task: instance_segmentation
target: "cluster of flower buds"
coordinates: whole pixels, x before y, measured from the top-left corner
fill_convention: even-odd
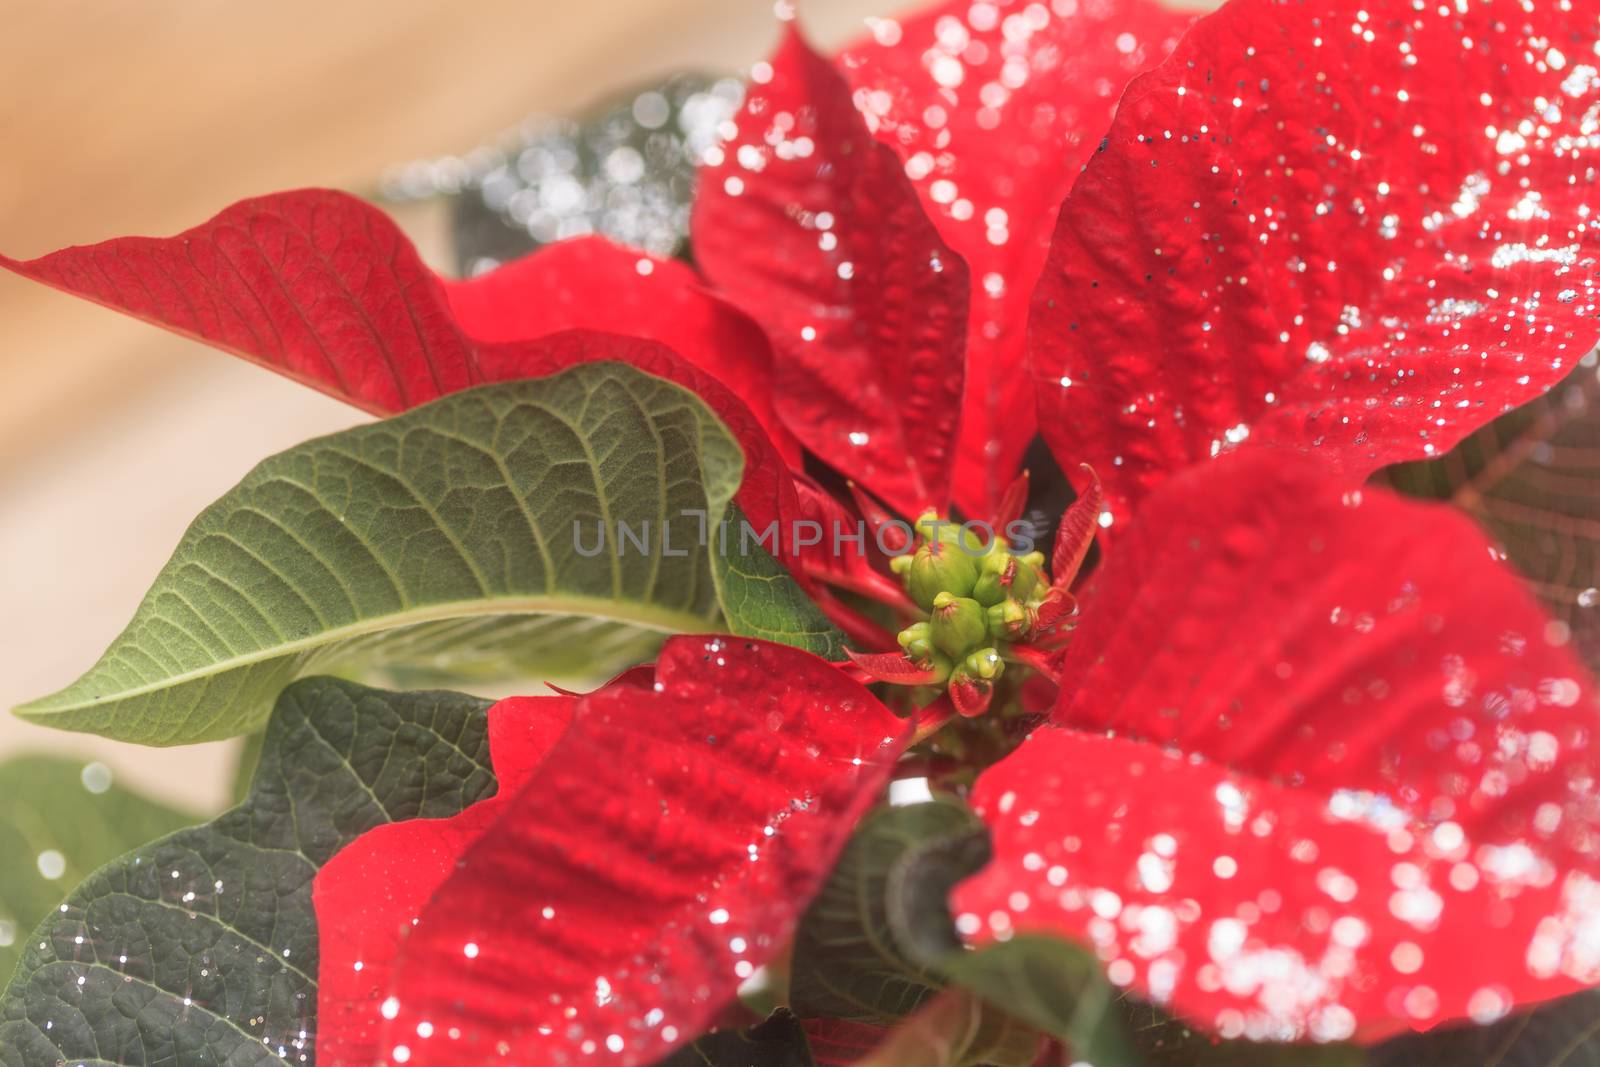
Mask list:
[[[905,656],[957,690],[983,692],[1004,670],[1004,661],[998,649],[1002,642],[1026,640],[1035,628],[1040,603],[1049,586],[1041,552],[1015,555],[1000,537],[983,544],[970,533],[930,512],[917,521],[918,545],[913,553],[893,558],[892,568],[902,576],[912,600],[929,614],[927,620],[913,623],[897,635]]]
[[[1072,614],[1076,603],[1068,590],[1092,542],[1102,499],[1097,480],[1063,517],[1051,568],[1038,550],[1018,553],[1000,536],[984,537],[931,511],[917,519],[915,549],[890,560],[916,608],[927,615],[898,632],[901,654],[854,655],[850,658],[870,677],[897,685],[944,686],[956,711],[970,717],[988,710],[996,683],[1010,661],[1049,673],[1050,653],[1060,645],[1060,624]]]

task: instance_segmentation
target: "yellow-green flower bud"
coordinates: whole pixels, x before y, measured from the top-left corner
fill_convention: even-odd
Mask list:
[[[1002,547],[983,558],[979,564],[979,572],[971,596],[986,606],[993,606],[1010,597],[1026,604],[1040,584],[1040,573],[1032,561],[1039,553],[1030,553],[1026,556],[1016,557]]]
[[[1016,558],[1002,548],[988,554],[979,561],[979,572],[971,594],[979,603],[988,606],[996,605],[1010,595],[1010,587],[1013,582],[1017,568]]]
[[[1017,640],[1023,637],[1028,627],[1028,611],[1021,602],[1009,597],[987,609],[987,619],[990,635],[997,640]]]
[[[907,656],[918,663],[928,662],[935,653],[929,622],[916,622],[901,631],[897,636],[899,644]]]
[[[991,681],[1000,677],[1004,670],[1004,661],[994,648],[983,648],[970,654],[962,661],[961,670],[971,677]]]
[[[930,622],[932,641],[937,648],[953,658],[958,658],[985,642],[988,636],[987,621],[984,610],[976,601],[944,591],[935,596]]]
[[[956,545],[940,541],[922,544],[913,555],[906,577],[908,591],[915,602],[925,610],[932,610],[935,597],[942,592],[949,592],[962,598],[971,593],[978,572],[974,559]]]
[[[1024,603],[1029,602],[1042,587],[1042,556],[1035,552],[1018,558],[1014,576],[1010,590],[1010,596]],[[1035,557],[1041,561],[1035,563]]]
[[[961,530],[959,524],[945,517],[940,516],[936,511],[930,510],[920,515],[914,525],[915,530],[924,542],[957,545]]]

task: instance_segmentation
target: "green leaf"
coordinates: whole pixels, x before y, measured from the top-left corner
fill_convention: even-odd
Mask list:
[[[1084,948],[1051,936],[1021,935],[946,959],[943,970],[951,982],[970,990],[1013,1016],[1065,1041],[1077,1057],[1098,1067],[1130,1067],[1141,1062],[1131,1045],[1115,1006],[1117,994],[1104,976],[1099,961]]]
[[[788,1011],[780,1008],[764,1021],[744,1030],[721,1030],[705,1035],[684,1047],[660,1063],[658,1067],[815,1067],[805,1034],[797,1019]]]
[[[1128,998],[1122,1000],[1119,1006],[1144,1067],[1361,1067],[1365,1063],[1363,1048],[1347,1044],[1272,1044],[1220,1039],[1190,1027],[1152,1006]],[[1461,1067],[1475,1061],[1462,1060]]]
[[[1546,394],[1491,423],[1438,459],[1390,467],[1378,477],[1410,495],[1449,500],[1475,518],[1503,547],[1510,562],[1528,578],[1552,617],[1568,625],[1574,648],[1594,670],[1600,670],[1600,383],[1593,358],[1586,357],[1566,380]]]
[[[21,953],[23,939],[61,900],[66,891],[98,867],[137,846],[198,821],[196,817],[155,802],[113,783],[111,771],[102,764],[45,756],[19,756],[0,763],[0,981],[11,977]]]
[[[1025,1026],[964,990],[948,989],[927,1001],[913,1014],[899,1023],[870,1054],[856,1061],[854,1067],[1027,1067],[1035,1063],[1046,1040],[1040,1032]]]
[[[790,1004],[802,1017],[826,1017],[887,1026],[917,1009],[945,983],[935,971],[913,962],[896,940],[889,917],[891,876],[898,863],[921,844],[968,834],[982,825],[963,803],[949,798],[926,803],[878,809],[859,825],[826,884],[803,917],[796,935],[790,981]]]
[[[860,1064],[864,1067],[959,1067],[981,1063],[995,1067],[1028,1067],[1037,1055],[1043,1036],[996,1005],[958,989],[943,990],[945,979],[934,961],[950,962],[953,934],[939,887],[947,885],[946,873],[970,869],[960,858],[966,842],[987,840],[981,821],[965,804],[949,796],[924,803],[878,808],[859,825],[829,879],[803,917],[795,938],[790,975],[790,1005],[799,1016],[890,1028],[880,1046]],[[897,923],[903,929],[931,925],[936,932],[916,935],[923,944],[936,946],[921,964],[898,940]]]
[[[716,537],[700,538],[702,512],[714,528],[741,480],[743,457],[734,439],[704,404],[683,388],[619,364],[597,362],[545,378],[488,386],[450,395],[397,417],[308,442],[266,461],[196,519],[128,626],[91,670],[67,689],[17,710],[38,722],[149,744],[176,744],[232,735],[258,728],[283,685],[305,673],[351,673],[391,664],[439,677],[602,675],[649,657],[666,633],[716,631],[724,626],[717,590]],[[782,617],[805,606],[786,574],[751,576],[742,560],[729,583],[735,632],[804,633],[806,641],[828,643],[811,625],[785,627]],[[641,550],[622,533],[643,534],[648,523],[648,550]],[[672,554],[662,551],[664,523],[670,523]]]
[[[318,946],[311,890],[315,873],[333,854],[367,830],[394,820],[448,817],[495,791],[486,732],[488,702],[454,693],[388,693],[325,677],[300,681],[284,692],[272,716],[249,800],[210,823],[173,834],[110,863],[85,880],[28,939],[20,966],[0,1002],[0,1063],[8,1067],[44,1067],[57,1064],[222,1066],[311,1062],[316,1025]]]
[[[753,529],[748,539],[741,534],[748,522],[736,503],[727,507],[727,532],[725,549],[719,537],[718,550],[712,556],[720,601],[731,633],[792,645],[833,661],[844,660],[845,636],[791,578],[786,570],[754,539],[761,531]]]
[[[1482,1064],[1497,1067],[1600,1067],[1600,990],[1590,990],[1554,1001],[1488,1025],[1448,1027],[1393,1039],[1371,1050],[1367,1061],[1370,1067],[1453,1067]]]
[[[969,815],[964,828],[953,820],[949,834],[928,837],[906,851],[895,864],[888,881],[888,919],[897,943],[911,958],[941,974],[948,984],[966,989],[1010,1016],[1062,1040],[1078,1059],[1103,1067],[1132,1067],[1139,1062],[1116,1007],[1117,993],[1105,978],[1098,960],[1086,949],[1051,936],[1023,935],[974,950],[963,947],[946,904],[953,886],[985,865],[992,855],[987,831],[977,817]]]

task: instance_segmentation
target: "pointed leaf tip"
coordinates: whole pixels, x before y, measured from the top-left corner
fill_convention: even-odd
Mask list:
[[[1089,551],[1100,528],[1099,523],[1104,504],[1104,493],[1098,476],[1090,465],[1081,463],[1080,468],[1089,479],[1078,498],[1065,510],[1060,522],[1052,555],[1051,580],[1054,588],[1064,591],[1070,588]]]
[[[391,219],[372,205],[333,189],[304,189],[248,199],[229,206],[212,219],[171,238],[127,237],[66,249],[26,262],[0,257],[0,263],[14,272],[249,359],[375,413],[393,413],[483,381],[472,347],[451,316],[442,286]]]
[[[775,348],[773,389],[779,417],[800,441],[833,468],[855,479],[903,512],[946,503],[962,394],[969,293],[967,267],[928,220],[899,158],[873,138],[842,74],[790,29],[768,65],[770,77],[751,85],[733,137],[722,147],[721,162],[702,169],[692,222],[696,258],[711,281],[764,326]]]
[[[933,667],[921,666],[907,655],[896,653],[863,654],[846,649],[851,662],[875,680],[897,685],[913,686],[939,684],[948,676],[948,670],[941,671]]]

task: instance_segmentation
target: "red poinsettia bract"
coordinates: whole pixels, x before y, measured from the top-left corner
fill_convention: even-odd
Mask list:
[[[1271,1039],[1377,1037],[1402,1025],[1468,1017],[1491,1022],[1512,1008],[1600,981],[1600,742],[1595,737],[1595,690],[1565,639],[1466,519],[1442,506],[1406,503],[1380,490],[1346,490],[1302,460],[1259,451],[1227,457],[1177,477],[1152,494],[1096,581],[1062,668],[1061,695],[1049,723],[981,777],[975,798],[994,832],[996,860],[955,895],[963,929],[980,941],[1027,932],[1056,932],[1093,945],[1114,979],[1225,1035]]]
[[[1064,204],[1029,318],[1031,368],[1039,387],[1041,428],[1057,455],[1092,464],[1105,480],[1111,511],[1118,517],[1169,473],[1243,442],[1312,453],[1353,483],[1383,464],[1441,454],[1473,429],[1558,382],[1592,346],[1594,238],[1589,220],[1600,84],[1594,79],[1596,16],[1594,4],[1475,3],[1470,5],[1241,0],[1197,23],[1168,61],[1130,85],[1104,144]]]
[[[392,1062],[481,1064],[503,1056],[538,1063],[648,1063],[711,1026],[743,980],[779,951],[858,819],[880,794],[908,737],[908,725],[837,669],[799,650],[733,638],[678,637],[666,642],[653,673],[634,672],[592,694],[504,701],[491,709],[492,755],[502,791],[451,820],[400,822],[363,837],[320,871],[316,891],[321,946],[318,1057],[329,1065]]]
[[[1087,495],[1103,479],[1106,504],[1077,514],[1117,529],[1064,652],[1055,633],[1009,662],[1057,689],[1050,721],[981,777],[975,796],[995,832],[995,862],[955,893],[961,928],[978,944],[1032,930],[1091,944],[1114,980],[1216,1031],[1274,1038],[1363,1038],[1452,1018],[1486,1018],[1600,979],[1592,686],[1552,626],[1464,520],[1357,487],[1380,464],[1431,455],[1562,378],[1593,342],[1595,244],[1589,220],[1600,119],[1596,5],[1235,0],[1173,42],[1188,19],[1141,3],[962,3],[891,23],[831,64],[793,35],[755,75],[744,110],[703,174],[692,234],[702,274],[587,238],[463,284],[437,280],[381,214],[334,193],[294,193],[245,203],[175,240],[123,240],[6,266],[256,359],[381,413],[481,382],[548,373],[584,359],[623,359],[695,389],[730,425],[747,453],[741,504],[754,521],[804,515],[1014,514],[1018,458],[1036,427]],[[508,795],[448,826],[393,826],[336,860],[318,889],[326,926],[323,1055],[405,1046],[415,1062],[447,1062],[497,1043],[637,1063],[712,1021],[746,965],[766,959],[886,770],[875,747],[865,770],[806,755],[894,737],[884,710],[833,668],[792,651],[781,678],[706,668],[700,640],[671,643],[649,691],[630,680],[546,712],[574,722],[536,770],[501,767]],[[866,565],[789,555],[795,573],[872,653],[886,636],[827,591],[863,592],[916,619],[894,580]],[[338,882],[372,872],[404,836],[436,859],[365,916]],[[835,799],[762,846],[773,808],[811,772],[840,772]],[[733,737],[763,737],[796,760],[768,794],[724,758]],[[698,758],[622,776],[633,732]],[[862,717],[830,730],[799,710],[845,685]],[[833,500],[799,472],[807,453],[860,484],[852,501]],[[971,618],[966,592],[941,602],[945,633],[1011,622]],[[571,889],[580,870],[601,880],[592,898]],[[930,644],[918,669],[951,672]]]

